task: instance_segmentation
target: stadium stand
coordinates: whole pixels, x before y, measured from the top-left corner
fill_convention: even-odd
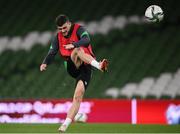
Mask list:
[[[67,73],[63,65],[63,61],[57,56],[53,65],[49,67],[47,71],[43,73],[39,72],[39,66],[47,52],[49,48],[49,43],[55,31],[54,22],[56,15],[62,12],[71,16],[72,20],[77,20],[86,26],[89,32],[92,33],[91,38],[94,49],[97,56],[98,60],[105,57],[110,60],[110,64],[109,73],[105,74],[94,71],[92,80],[87,90],[86,97],[91,98],[132,98],[136,97],[145,98],[180,98],[180,73],[179,69],[180,63],[180,49],[179,44],[180,28],[178,24],[180,20],[178,15],[168,9],[169,5],[175,9],[173,10],[179,12],[178,4],[171,1],[167,2],[161,1],[157,1],[158,5],[163,7],[167,7],[165,16],[168,17],[163,22],[156,24],[146,24],[142,18],[145,9],[152,2],[144,2],[143,0],[127,2],[123,0],[114,2],[106,0],[103,2],[93,0],[89,1],[88,8],[84,12],[84,7],[88,4],[82,0],[78,5],[73,0],[71,4],[64,0],[60,1],[56,0],[22,1],[20,4],[18,0],[11,1],[8,5],[6,0],[0,1],[2,15],[0,22],[4,22],[0,26],[1,30],[0,37],[0,99],[9,98],[67,98],[71,97],[73,92],[74,82],[70,76],[64,77]],[[73,12],[67,12],[73,8]],[[53,8],[49,6],[54,4]],[[54,77],[50,77],[53,73]],[[139,3],[140,6],[135,6]]]

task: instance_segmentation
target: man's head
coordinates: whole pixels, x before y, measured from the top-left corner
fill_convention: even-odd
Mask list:
[[[58,16],[57,16],[55,21],[59,32],[61,32],[63,36],[67,36],[70,30],[71,26],[71,22],[70,22],[68,17],[64,15],[60,15]]]

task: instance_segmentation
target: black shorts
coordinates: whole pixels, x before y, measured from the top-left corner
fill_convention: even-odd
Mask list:
[[[67,62],[67,71],[72,77],[76,79],[76,83],[80,80],[82,80],[84,84],[86,90],[87,88],[87,87],[89,84],[90,80],[92,76],[91,77],[92,73],[92,69],[91,65],[87,64],[84,64],[84,61],[81,66],[77,69],[75,65],[71,59],[68,59]]]

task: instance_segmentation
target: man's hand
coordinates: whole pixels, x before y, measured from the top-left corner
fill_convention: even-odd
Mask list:
[[[74,45],[72,44],[67,44],[63,46],[66,48],[64,49],[73,49],[74,47]]]
[[[41,64],[40,67],[40,71],[45,71],[47,66],[47,64]]]

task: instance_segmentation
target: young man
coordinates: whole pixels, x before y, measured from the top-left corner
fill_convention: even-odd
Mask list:
[[[68,17],[64,15],[60,15],[56,17],[56,22],[55,20],[57,26],[58,32],[56,36],[53,40],[51,44],[50,49],[42,64],[40,66],[40,71],[42,71],[46,70],[48,63],[49,65],[58,51],[59,51],[60,55],[64,58],[67,64],[67,70],[70,75],[74,78],[76,79],[76,84],[72,105],[69,110],[67,114],[67,116],[63,124],[60,126],[59,131],[61,132],[65,132],[68,127],[71,123],[78,111],[83,98],[84,93],[90,81],[91,77],[92,66],[98,69],[103,72],[107,71],[108,62],[104,58],[101,62],[97,62],[93,53],[88,32],[83,27],[78,24],[75,24],[69,21]]]

